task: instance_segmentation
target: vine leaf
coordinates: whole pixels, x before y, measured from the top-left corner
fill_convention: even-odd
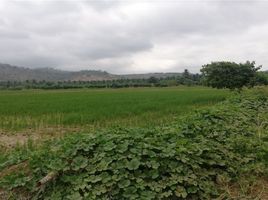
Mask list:
[[[121,188],[125,188],[129,186],[130,185],[130,181],[126,179],[121,181],[118,183],[119,188],[120,187]]]
[[[130,170],[134,170],[138,169],[140,165],[140,161],[136,158],[132,159],[129,163],[128,161],[127,168]]]
[[[175,191],[175,195],[178,197],[186,198],[187,196],[187,192],[185,188],[181,186],[177,186],[176,190]]]

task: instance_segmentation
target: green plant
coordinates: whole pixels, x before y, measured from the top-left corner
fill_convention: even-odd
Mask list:
[[[122,128],[110,129],[92,134],[85,133],[70,135],[58,140],[49,141],[40,148],[23,151],[19,149],[17,154],[12,153],[5,158],[6,162],[2,167],[3,171],[8,170],[12,164],[21,162],[26,159],[28,163],[27,168],[18,173],[7,173],[1,178],[0,185],[4,188],[9,189],[16,194],[16,190],[20,188],[27,189],[32,198],[39,199],[178,199],[210,199],[218,196],[222,193],[220,185],[226,182],[235,181],[242,175],[248,173],[266,176],[268,164],[268,147],[267,133],[263,127],[259,128],[259,123],[268,120],[267,115],[258,115],[261,110],[268,110],[267,96],[259,94],[250,94],[234,97],[210,109],[204,109],[188,117],[181,123],[176,123],[163,127],[139,128]],[[259,130],[263,134],[258,134]]]

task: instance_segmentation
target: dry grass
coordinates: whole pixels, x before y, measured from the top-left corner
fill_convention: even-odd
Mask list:
[[[266,177],[257,177],[257,178],[250,175],[240,178],[238,182],[232,183],[227,183],[220,186],[224,192],[217,200],[226,200],[224,199],[233,200],[268,200],[268,178]]]

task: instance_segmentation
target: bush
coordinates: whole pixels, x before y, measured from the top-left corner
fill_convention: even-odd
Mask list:
[[[211,64],[203,65],[201,71],[203,76],[203,80],[205,84],[214,88],[227,88],[233,90],[237,89],[240,90],[244,87],[252,87],[256,85],[256,80],[257,72],[261,67],[262,66],[256,67],[255,65],[255,61],[251,62],[247,61],[246,63],[242,63],[238,64],[233,62],[212,62]]]

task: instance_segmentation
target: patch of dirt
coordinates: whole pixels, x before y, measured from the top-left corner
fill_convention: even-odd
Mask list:
[[[2,191],[0,187],[0,200],[15,200],[13,199],[20,200],[28,200],[32,199],[30,194],[24,191],[18,191],[17,194],[12,193],[14,192],[10,192],[3,190]]]
[[[70,128],[62,127],[48,127],[41,130],[32,130],[34,129],[25,130],[22,132],[9,132],[1,130],[0,131],[0,149],[11,149],[17,146],[20,146],[25,144],[30,140],[35,143],[45,140],[58,137],[61,137],[68,133],[68,134],[75,133],[83,131],[81,128],[74,127]]]
[[[18,145],[22,145],[26,143],[30,138],[34,141],[39,139],[39,136],[37,135],[31,135],[23,133],[15,134],[16,135],[11,134],[7,134],[1,133],[0,136],[1,146],[8,148],[12,148]]]
[[[2,200],[9,199],[9,195],[7,191],[3,190],[0,189],[0,199]]]

